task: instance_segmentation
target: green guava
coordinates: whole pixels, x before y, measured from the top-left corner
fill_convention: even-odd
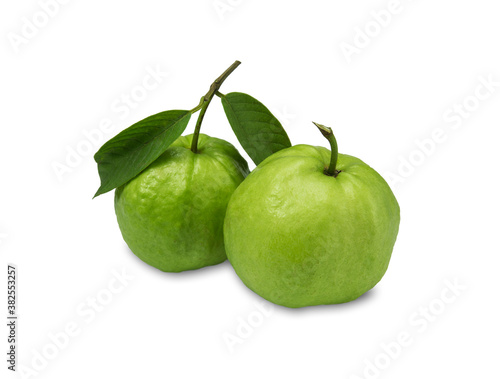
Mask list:
[[[234,146],[227,141],[199,134],[197,154],[190,150],[193,134],[178,138],[161,156],[137,176],[115,191],[115,210],[119,226],[124,239],[133,253],[146,263],[162,271],[177,272],[196,269],[223,262],[226,258],[223,237],[223,222],[228,202],[233,192],[249,173],[247,162],[241,156]]]
[[[264,298],[276,304],[292,308],[323,304],[343,303],[356,299],[376,285],[386,272],[398,232],[400,217],[399,205],[389,186],[379,174],[359,159],[348,155],[338,154],[335,176],[327,175],[327,168],[332,159],[331,151],[325,148],[306,145],[297,145],[278,152],[264,160],[245,180],[234,193],[228,205],[224,226],[225,244],[228,259],[245,285]]]

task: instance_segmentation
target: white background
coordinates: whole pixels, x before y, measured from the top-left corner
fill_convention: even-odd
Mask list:
[[[36,372],[19,377],[60,378],[189,378],[202,377],[225,378],[457,378],[498,377],[498,345],[499,185],[498,165],[500,85],[500,9],[494,0],[402,0],[382,27],[373,14],[389,9],[389,1],[265,1],[261,0],[183,1],[68,1],[45,17],[39,1],[3,2],[0,9],[2,36],[0,70],[0,160],[2,169],[0,235],[1,261],[0,270],[1,314],[6,314],[6,263],[18,265],[19,364]],[[212,81],[237,58],[243,62],[222,87],[221,92],[244,91],[264,102],[281,120],[293,143],[328,145],[311,123],[312,119],[333,127],[341,152],[360,157],[387,178],[401,176],[391,184],[401,206],[401,227],[389,270],[377,287],[356,301],[343,305],[288,309],[264,301],[241,284],[229,263],[182,274],[163,273],[139,261],[124,244],[115,219],[112,193],[91,200],[100,182],[92,156],[103,141],[89,142],[104,119],[111,119],[114,128],[100,133],[104,141],[144,117],[168,109],[189,109],[195,106]],[[201,130],[229,141],[241,149],[224,118],[219,100],[215,97]],[[114,271],[133,276],[111,300],[104,297]],[[112,107],[131,91],[143,96],[126,115]],[[168,72],[152,90],[137,89],[151,69]],[[1,377],[6,374],[7,327],[0,327]],[[110,302],[93,315],[87,302],[98,295]],[[80,334],[67,340],[59,335],[70,323]],[[357,43],[359,50],[348,58],[341,47]],[[399,348],[393,344],[403,332],[412,342]],[[419,148],[416,141],[427,140],[438,135],[440,140]],[[454,106],[466,102],[465,113],[457,118]],[[359,33],[367,27],[372,36],[367,42]],[[448,283],[458,282],[455,295],[446,289]],[[480,80],[498,82],[488,91]],[[58,335],[60,348],[53,349],[52,335]],[[35,18],[37,31],[24,26]],[[392,358],[385,352],[383,344],[393,347]],[[239,338],[236,345],[227,344],[227,338]],[[80,156],[66,162],[77,148]],[[54,168],[67,166],[63,175]],[[193,131],[194,117],[186,132]],[[241,325],[252,322],[251,330]]]

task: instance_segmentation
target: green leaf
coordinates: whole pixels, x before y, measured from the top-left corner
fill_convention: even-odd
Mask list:
[[[260,102],[254,98],[246,94],[237,92],[233,92],[221,96],[223,107],[229,122],[240,143],[252,160],[257,165],[269,156],[278,151],[291,146],[290,140],[282,126],[276,117]]]
[[[101,181],[101,185],[94,197],[98,196],[124,184],[136,176],[160,156],[185,130],[191,116],[191,112],[184,110],[172,110],[159,113],[146,118],[129,127],[104,144],[95,155],[94,158],[98,165],[98,170]]]

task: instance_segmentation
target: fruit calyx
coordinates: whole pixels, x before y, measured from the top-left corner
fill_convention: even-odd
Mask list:
[[[219,92],[220,87],[227,78],[241,63],[241,62],[237,60],[227,69],[212,83],[208,92],[202,97],[198,106],[191,110],[191,114],[199,110],[201,110],[196,124],[192,142],[191,146],[191,150],[194,154],[198,152],[197,146],[202,122],[207,109],[211,101],[215,94]]]
[[[325,175],[332,176],[336,178],[341,171],[336,169],[337,162],[338,158],[338,147],[336,139],[332,131],[332,129],[326,126],[313,122],[318,128],[326,139],[329,141],[331,148],[331,156],[330,163],[329,167],[324,170]]]

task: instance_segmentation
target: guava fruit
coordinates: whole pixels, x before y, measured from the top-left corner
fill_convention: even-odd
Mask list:
[[[357,298],[375,286],[386,272],[396,239],[400,221],[400,211],[398,203],[388,184],[376,171],[359,159],[352,156],[337,153],[336,139],[330,139],[332,151],[322,147],[299,145],[284,149],[265,159],[244,181],[233,194],[227,209],[224,226],[225,247],[228,258],[234,269],[246,286],[264,298],[276,304],[292,308],[323,304],[331,304],[348,302]],[[331,129],[324,127],[322,131],[326,135]]]
[[[234,146],[226,141],[203,134],[199,135],[197,154],[190,151],[193,134],[176,139],[159,158],[138,175],[115,191],[115,211],[122,236],[133,253],[146,263],[162,271],[177,272],[196,269],[223,262],[226,258],[223,237],[223,222],[228,201],[233,192],[249,173],[247,162],[241,156]]]

